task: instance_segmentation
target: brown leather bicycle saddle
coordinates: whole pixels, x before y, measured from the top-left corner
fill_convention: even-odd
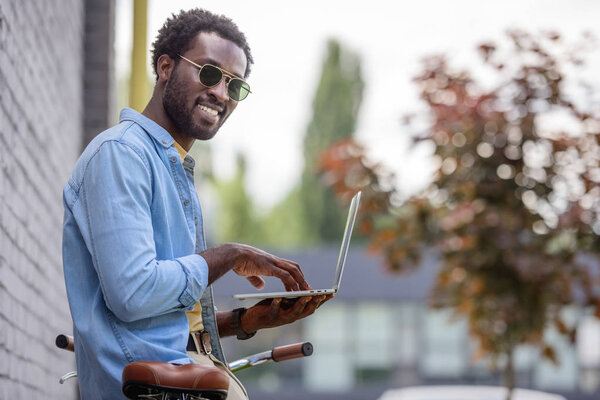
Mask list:
[[[122,376],[123,392],[129,399],[136,399],[141,395],[148,395],[161,393],[190,394],[213,400],[221,400],[226,398],[229,384],[229,377],[225,372],[215,367],[195,364],[177,365],[165,362],[149,361],[137,361],[129,364],[124,368]]]

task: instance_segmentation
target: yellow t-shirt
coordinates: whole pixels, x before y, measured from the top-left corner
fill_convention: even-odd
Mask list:
[[[201,331],[204,329],[202,319],[202,310],[201,303],[197,302],[194,307],[192,311],[186,311],[187,316],[189,325],[190,332]],[[186,155],[187,155],[187,151],[181,147],[175,140],[174,146],[177,150],[180,156],[182,162]]]

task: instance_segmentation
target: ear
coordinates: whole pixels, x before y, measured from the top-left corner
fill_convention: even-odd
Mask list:
[[[166,54],[163,54],[158,58],[157,63],[157,71],[159,80],[167,81],[169,79],[172,72],[175,66],[175,61]]]

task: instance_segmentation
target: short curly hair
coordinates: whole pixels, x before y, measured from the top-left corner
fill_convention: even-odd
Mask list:
[[[158,80],[157,63],[158,59],[161,55],[165,54],[178,62],[179,60],[178,54],[182,54],[191,47],[192,40],[199,32],[212,32],[217,34],[223,38],[231,41],[240,47],[244,51],[247,61],[247,65],[244,77],[247,78],[249,76],[253,58],[245,36],[232,20],[222,15],[218,15],[202,9],[194,9],[187,11],[181,10],[179,14],[174,14],[166,20],[163,26],[159,31],[156,39],[152,46],[152,59],[154,72]]]

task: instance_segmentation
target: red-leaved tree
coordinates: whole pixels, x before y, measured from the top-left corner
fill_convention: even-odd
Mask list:
[[[513,353],[519,344],[537,345],[545,357],[556,362],[555,350],[544,342],[543,330],[552,324],[562,333],[574,339],[574,328],[561,319],[561,308],[575,303],[592,310],[600,317],[600,280],[596,269],[600,258],[600,144],[600,108],[591,100],[596,93],[591,87],[575,101],[569,95],[567,83],[581,63],[580,57],[593,41],[587,37],[577,45],[566,44],[556,32],[533,36],[522,32],[509,32],[509,50],[487,43],[477,49],[497,84],[482,86],[471,73],[453,71],[444,57],[429,57],[415,80],[429,112],[429,128],[414,140],[418,143],[426,141],[433,143],[437,168],[430,187],[400,203],[394,200],[402,196],[394,187],[392,175],[381,165],[367,159],[364,147],[352,140],[340,141],[323,154],[321,165],[324,179],[341,198],[347,199],[360,189],[364,192],[359,229],[367,238],[371,250],[383,255],[388,270],[398,272],[417,267],[425,252],[435,251],[439,255],[440,269],[431,298],[434,307],[448,307],[467,319],[470,333],[478,341],[480,353],[503,365],[507,387],[514,388]]]

